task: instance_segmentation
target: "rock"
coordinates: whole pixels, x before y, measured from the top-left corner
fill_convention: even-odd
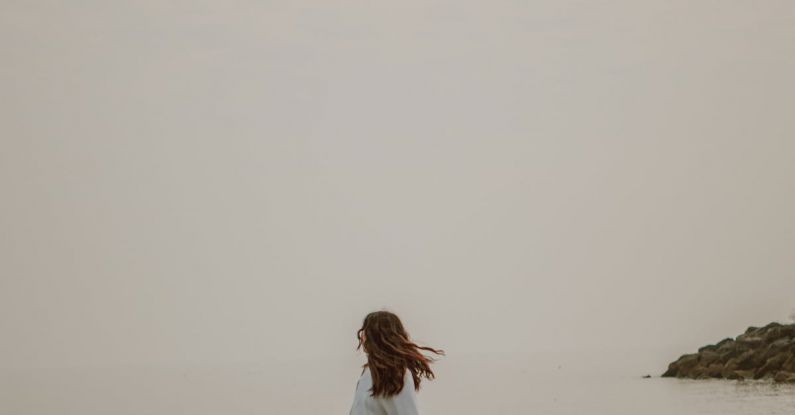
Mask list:
[[[713,351],[718,349],[718,346],[716,345],[707,345],[698,349],[698,352],[701,353],[705,351]]]
[[[747,380],[754,379],[755,374],[753,370],[739,370],[734,372],[735,379],[740,380]]]
[[[783,327],[783,325],[779,323],[775,322],[772,322],[767,325],[763,327],[763,330],[768,330],[771,328]]]
[[[789,326],[783,326],[779,328],[779,332],[782,337],[787,337],[791,338],[795,337],[795,326],[791,325],[787,325]]]
[[[791,350],[790,354],[790,358],[781,366],[780,370],[788,372],[795,372],[795,354]]]
[[[758,365],[756,353],[754,350],[748,350],[736,358],[737,368],[744,370],[750,369]]]
[[[782,338],[777,340],[776,340],[764,347],[764,351],[761,355],[761,358],[766,361],[771,358],[785,352],[788,348],[790,344],[790,340],[787,338]]]
[[[736,341],[742,344],[752,347],[758,347],[764,343],[764,338],[757,336],[741,335],[737,337]]]
[[[795,383],[795,373],[791,372],[784,371],[780,371],[774,376],[774,380],[775,382],[784,383]]]
[[[716,349],[709,349],[699,353],[699,364],[703,366],[709,366],[713,363],[720,360],[720,355],[714,351]]]
[[[740,378],[737,371],[732,371],[728,373],[723,373],[723,377],[726,379],[735,380],[740,380]]]
[[[750,347],[736,342],[732,342],[730,346],[719,348],[718,352],[721,354],[721,360],[727,362],[731,359],[739,356],[745,352],[746,352],[752,349]]]
[[[724,366],[721,363],[717,362],[719,363],[714,363],[708,366],[706,369],[705,373],[708,377],[713,378],[721,378]]]
[[[771,372],[776,371],[791,357],[791,355],[782,353],[774,356],[768,359],[762,367],[757,370],[755,377],[757,379],[761,378]]]
[[[791,343],[791,341],[789,337],[783,337],[785,338],[780,338],[776,340],[769,344],[768,348],[771,349],[783,349],[788,347]]]
[[[687,378],[694,379],[704,379],[709,378],[707,368],[703,366],[697,365],[690,370],[686,375]],[[680,373],[679,377],[683,377]]]
[[[732,379],[735,371],[738,370],[737,363],[737,359],[732,358],[728,361],[723,368],[721,373],[722,377],[729,379]]]
[[[733,338],[726,338],[716,343],[700,347],[697,353],[683,355],[675,361],[669,364],[668,368],[662,376],[697,379],[719,378],[743,380],[750,379],[772,379],[778,382],[786,382],[795,381],[795,324],[784,325],[779,323],[771,323],[761,327],[749,327],[744,333]]]
[[[688,376],[691,371],[698,365],[698,361],[699,355],[697,354],[682,355],[677,361],[673,362],[669,365],[668,371],[663,374],[663,377],[684,377]]]

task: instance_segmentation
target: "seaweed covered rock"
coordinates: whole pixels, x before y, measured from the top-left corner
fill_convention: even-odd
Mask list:
[[[795,382],[795,324],[786,325],[771,323],[763,327],[750,327],[742,334],[734,338],[726,338],[715,344],[701,347],[697,353],[683,355],[675,361],[669,364],[668,368],[662,376],[697,379],[719,378],[743,380],[750,379],[771,379],[777,382]]]

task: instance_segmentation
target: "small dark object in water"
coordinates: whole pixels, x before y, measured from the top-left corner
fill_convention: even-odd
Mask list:
[[[642,378],[647,379],[652,377],[652,376],[647,374],[647,375],[642,376]]]

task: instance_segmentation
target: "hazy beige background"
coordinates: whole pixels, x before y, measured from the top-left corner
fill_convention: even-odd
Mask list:
[[[606,352],[602,365],[633,356],[637,373],[659,370],[678,354],[757,324],[786,318],[795,302],[795,116],[795,3],[790,1],[378,2],[283,1],[277,2],[29,2],[5,0],[0,7],[0,141],[0,368],[241,365],[304,359],[342,362],[352,369],[340,381],[352,394],[356,371],[354,332],[365,312],[387,306],[401,314],[417,338],[448,350],[447,367],[474,356]]]

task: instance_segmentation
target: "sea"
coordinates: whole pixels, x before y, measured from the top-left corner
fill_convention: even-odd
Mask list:
[[[314,415],[348,414],[361,362],[307,359],[303,360],[251,362],[233,365],[154,366],[140,365],[98,367],[8,368],[0,370],[0,415],[176,415],[241,415],[245,414]],[[691,380],[660,378],[658,373],[650,373],[651,378],[643,378],[644,372],[608,361],[582,365],[575,359],[540,359],[509,357],[469,356],[464,359],[449,355],[436,363],[437,379],[423,382],[418,396],[422,415],[486,415],[509,414],[568,415],[598,414],[613,415],[708,415],[790,415],[795,414],[795,385],[759,381]]]

